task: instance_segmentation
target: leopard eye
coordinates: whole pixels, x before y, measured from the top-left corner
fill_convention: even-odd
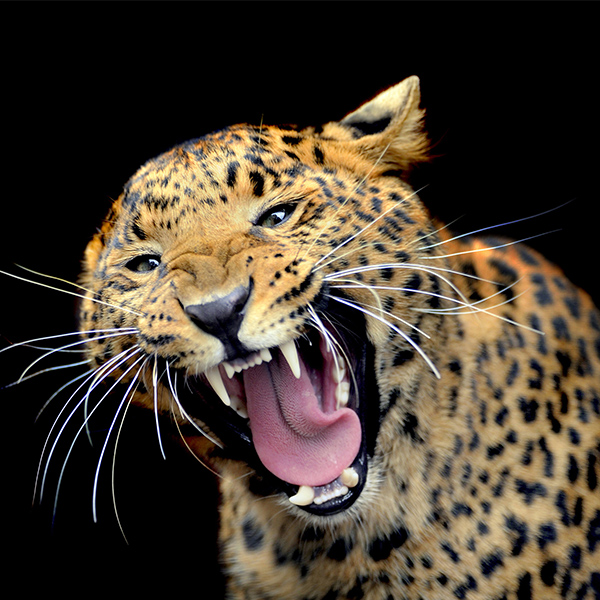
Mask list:
[[[280,204],[264,212],[259,218],[256,224],[263,227],[271,228],[276,227],[287,221],[294,211],[297,206],[294,204]]]
[[[126,263],[126,268],[132,271],[139,273],[146,273],[155,270],[160,264],[160,256],[156,255],[147,254],[138,256],[132,259]]]

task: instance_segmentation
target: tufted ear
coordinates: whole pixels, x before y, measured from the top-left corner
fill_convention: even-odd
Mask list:
[[[420,98],[420,88],[418,76],[411,76],[380,94],[344,118],[339,124],[351,127],[359,150],[387,168],[406,170],[414,163],[427,160],[428,140],[422,129],[422,122],[425,110],[419,108]]]

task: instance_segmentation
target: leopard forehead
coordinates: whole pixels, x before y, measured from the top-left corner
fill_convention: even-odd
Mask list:
[[[323,143],[317,138],[271,128],[257,128],[238,126],[179,146],[147,163],[127,184],[115,212],[112,244],[122,248],[151,238],[167,247],[185,236],[216,243],[227,232],[256,221],[262,212],[277,204],[311,200],[320,195],[324,205],[333,205],[331,198],[339,200],[349,193],[348,184],[331,169],[323,169],[324,156]]]

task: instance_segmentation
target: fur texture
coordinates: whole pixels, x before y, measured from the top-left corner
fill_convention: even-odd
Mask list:
[[[89,332],[86,353],[100,371],[115,367],[106,380],[117,380],[135,403],[174,417],[189,447],[220,472],[221,481],[221,552],[230,598],[249,599],[592,598],[600,593],[600,493],[597,482],[600,456],[600,316],[589,298],[541,256],[522,246],[491,238],[455,237],[432,219],[404,178],[411,165],[427,158],[418,80],[411,76],[338,122],[304,130],[237,125],[181,145],[147,163],[134,175],[86,251],[82,285],[90,291],[80,310],[82,332],[117,329],[115,338]],[[359,482],[321,505],[290,503],[302,483],[273,475],[254,451],[252,422],[246,420],[249,380],[233,375],[239,394],[227,408],[206,378],[218,371],[232,395],[223,364],[238,365],[269,349],[272,373],[286,369],[281,348],[294,343],[303,369],[325,389],[329,375],[318,372],[328,360],[319,346],[329,340],[336,359],[345,360],[349,389],[348,408],[360,417],[361,446],[353,466]]]

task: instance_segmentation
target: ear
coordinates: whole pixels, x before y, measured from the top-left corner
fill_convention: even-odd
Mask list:
[[[423,109],[419,108],[420,98],[420,87],[418,77],[412,76],[380,94],[344,118],[339,124],[352,128],[352,133],[358,150],[386,169],[395,169],[408,170],[413,164],[427,160],[428,140],[426,134],[422,131]]]

